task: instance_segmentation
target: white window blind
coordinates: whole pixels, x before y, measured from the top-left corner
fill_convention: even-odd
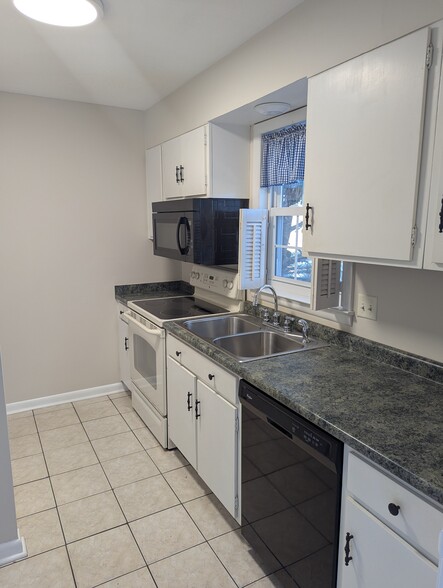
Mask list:
[[[239,258],[239,281],[241,289],[253,289],[261,287],[265,283],[266,277],[266,265],[267,257],[266,253],[267,235],[268,213],[267,209],[240,209],[240,235]]]
[[[318,310],[336,307],[339,305],[340,290],[340,261],[329,260],[316,258],[314,262],[313,281],[311,293],[311,309]]]

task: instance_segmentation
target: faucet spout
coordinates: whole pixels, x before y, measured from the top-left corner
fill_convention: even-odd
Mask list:
[[[253,306],[255,309],[258,305],[258,301],[260,293],[266,289],[270,290],[273,296],[274,306],[273,321],[275,325],[278,325],[279,317],[278,306],[278,302],[277,295],[273,287],[267,284],[265,284],[254,293],[253,300]]]

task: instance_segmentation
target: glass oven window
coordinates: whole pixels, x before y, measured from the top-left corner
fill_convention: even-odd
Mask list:
[[[155,389],[157,389],[158,380],[158,376],[156,368],[156,350],[139,335],[135,334],[133,339],[134,343],[134,366],[137,372]]]

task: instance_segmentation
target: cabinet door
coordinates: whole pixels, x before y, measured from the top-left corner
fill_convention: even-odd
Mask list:
[[[182,187],[182,196],[196,196],[205,195],[207,190],[206,171],[206,127],[201,127],[181,136],[181,156],[179,164],[183,167],[180,171],[180,176]]]
[[[120,379],[127,388],[131,389],[131,377],[129,363],[129,330],[128,323],[122,319],[122,314],[125,309],[123,305],[119,305],[118,316],[118,356],[120,371]]]
[[[196,377],[191,373],[168,356],[167,364],[168,426],[168,436],[195,469],[197,467],[196,452],[195,411],[196,391]]]
[[[345,567],[343,548],[339,553],[339,588],[373,588],[377,587],[402,588],[435,588],[437,577],[437,568],[428,560],[352,499],[348,497],[345,504],[345,513],[341,532],[343,536],[348,532],[354,537],[349,542],[351,561]]]
[[[197,429],[198,446],[197,455],[198,473],[231,514],[236,518],[236,498],[238,494],[238,434],[236,425],[238,409],[219,396],[205,384],[198,380],[197,385],[198,408]]]
[[[200,196],[207,194],[207,180],[206,176],[207,162],[206,133],[206,127],[200,127],[162,144],[162,169],[163,199],[192,196]]]
[[[388,260],[392,264],[410,261],[413,252],[411,234],[415,225],[427,76],[426,57],[430,34],[429,29],[423,29],[358,57],[311,78],[308,83],[307,136],[305,183],[305,201],[313,208],[310,212],[311,228],[304,232],[303,252],[312,256],[370,260]]]
[[[146,151],[146,184],[147,206],[147,214],[148,236],[149,239],[153,239],[152,208],[152,202],[162,201],[162,179],[161,156],[161,146],[156,146]]]
[[[130,389],[130,374],[129,351],[129,339],[128,324],[123,319],[119,318],[118,322],[119,336],[119,355],[120,377],[121,381]]]
[[[166,142],[161,145],[162,175],[163,199],[176,198],[182,196],[182,187],[180,182],[179,167],[181,164],[181,137],[177,137]]]
[[[443,161],[443,76],[440,83],[437,121],[434,154],[433,154],[432,177],[430,196],[430,202],[426,237],[424,266],[426,269],[443,270],[443,170],[441,162]]]

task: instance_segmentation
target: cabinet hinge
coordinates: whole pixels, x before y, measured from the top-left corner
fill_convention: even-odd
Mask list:
[[[433,47],[432,43],[429,43],[426,53],[426,65],[427,69],[430,69],[433,59]]]
[[[415,226],[413,226],[411,232],[411,246],[414,247],[416,243],[417,227]]]
[[[207,142],[207,131],[205,127],[204,134],[204,144],[206,147],[208,143]]]
[[[235,496],[234,505],[235,514],[237,517],[239,505],[239,501],[238,496]]]
[[[235,430],[238,434],[239,430],[239,419],[238,414],[235,418]]]

